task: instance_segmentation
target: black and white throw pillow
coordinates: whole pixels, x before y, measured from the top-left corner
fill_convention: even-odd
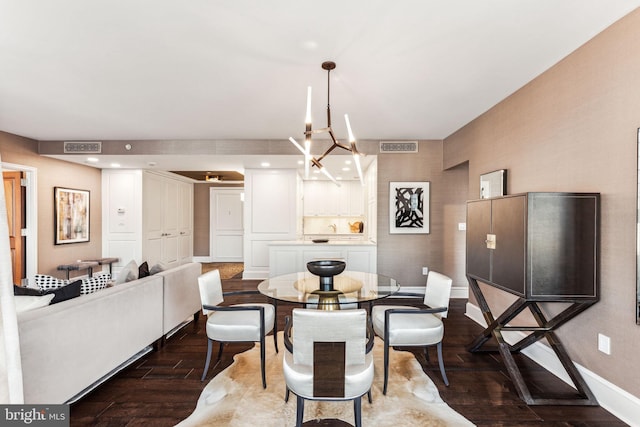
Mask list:
[[[101,274],[96,276],[88,278],[83,278],[81,288],[81,294],[84,295],[92,293],[102,289],[106,288],[111,279],[110,274]]]
[[[35,277],[35,283],[41,291],[51,290],[59,288],[68,284],[70,282],[67,280],[59,279],[50,275],[36,274]]]

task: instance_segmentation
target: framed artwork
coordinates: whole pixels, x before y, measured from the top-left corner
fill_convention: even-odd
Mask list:
[[[390,182],[389,202],[390,234],[429,234],[429,182]]]
[[[90,192],[86,190],[81,190],[59,187],[54,187],[54,211],[55,245],[84,242],[89,242],[90,217],[89,213],[90,201]]]
[[[480,198],[482,199],[502,196],[506,195],[507,183],[507,170],[505,169],[494,171],[480,175]]]

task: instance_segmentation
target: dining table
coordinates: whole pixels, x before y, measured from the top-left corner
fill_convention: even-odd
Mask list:
[[[258,284],[258,291],[268,297],[280,301],[291,303],[298,303],[308,308],[314,308],[326,310],[334,310],[359,307],[364,303],[370,304],[374,301],[389,297],[399,291],[400,285],[396,279],[380,274],[347,270],[335,276],[330,290],[320,284],[320,277],[307,271],[286,274],[273,277],[264,280]]]

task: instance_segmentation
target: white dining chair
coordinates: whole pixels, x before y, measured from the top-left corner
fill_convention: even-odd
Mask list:
[[[249,303],[226,306],[219,305],[224,302],[224,296],[248,294],[259,294],[258,290],[222,292],[222,285],[219,270],[213,270],[199,276],[198,281],[203,313],[207,317],[206,330],[208,345],[206,361],[201,381],[205,379],[210,363],[213,341],[218,341],[220,345],[217,359],[220,360],[225,342],[260,342],[261,362],[261,369],[263,388],[266,388],[265,360],[265,335],[273,331],[275,349],[278,353],[277,336],[276,309],[275,305],[264,303]]]
[[[444,325],[442,319],[447,317],[452,283],[452,279],[438,272],[429,271],[423,301],[428,308],[420,309],[416,307],[395,305],[374,305],[371,311],[371,316],[374,332],[384,340],[384,378],[383,395],[387,392],[389,368],[389,347],[404,346],[408,347],[419,346],[425,346],[425,354],[428,360],[428,347],[436,345],[437,350],[439,366],[445,385],[449,385],[444,366],[442,354],[442,342],[444,335]],[[419,294],[398,292],[393,296],[407,296],[414,297],[423,295]]]
[[[354,400],[355,427],[361,426],[361,399],[366,393],[371,404],[371,390],[374,374],[374,365],[371,351],[374,340],[374,334],[367,321],[367,313],[365,309],[338,310],[332,311],[296,308],[292,310],[292,321],[287,316],[284,337],[286,350],[283,360],[283,370],[286,386],[285,402],[289,400],[289,393],[293,392],[297,397],[296,426],[301,426],[304,416],[304,400],[324,400],[333,401]]]

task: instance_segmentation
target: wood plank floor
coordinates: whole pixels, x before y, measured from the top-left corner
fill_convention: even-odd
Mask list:
[[[71,406],[71,426],[173,426],[191,413],[203,388],[211,378],[232,363],[233,354],[252,348],[252,344],[231,344],[225,347],[221,363],[210,369],[205,383],[200,381],[206,353],[205,319],[201,315],[199,321],[190,323],[168,340],[164,346],[141,359]],[[450,383],[449,387],[443,385],[434,351],[428,363],[420,350],[415,356],[438,388],[443,399],[454,409],[478,426],[601,426],[614,427],[627,425],[600,407],[560,406],[528,406],[519,399],[511,381],[498,355],[490,353],[474,354],[466,352],[466,345],[483,329],[463,315],[466,300],[452,300],[449,317],[445,322],[444,361]],[[572,389],[527,358],[523,356],[517,358],[528,380],[533,383],[532,392],[557,390],[561,393],[572,394]],[[225,290],[255,289],[258,281],[230,279],[222,281]],[[285,315],[289,314],[293,305],[278,304],[279,331],[283,328]],[[230,303],[245,302],[236,296]],[[262,298],[251,296],[253,302]]]

